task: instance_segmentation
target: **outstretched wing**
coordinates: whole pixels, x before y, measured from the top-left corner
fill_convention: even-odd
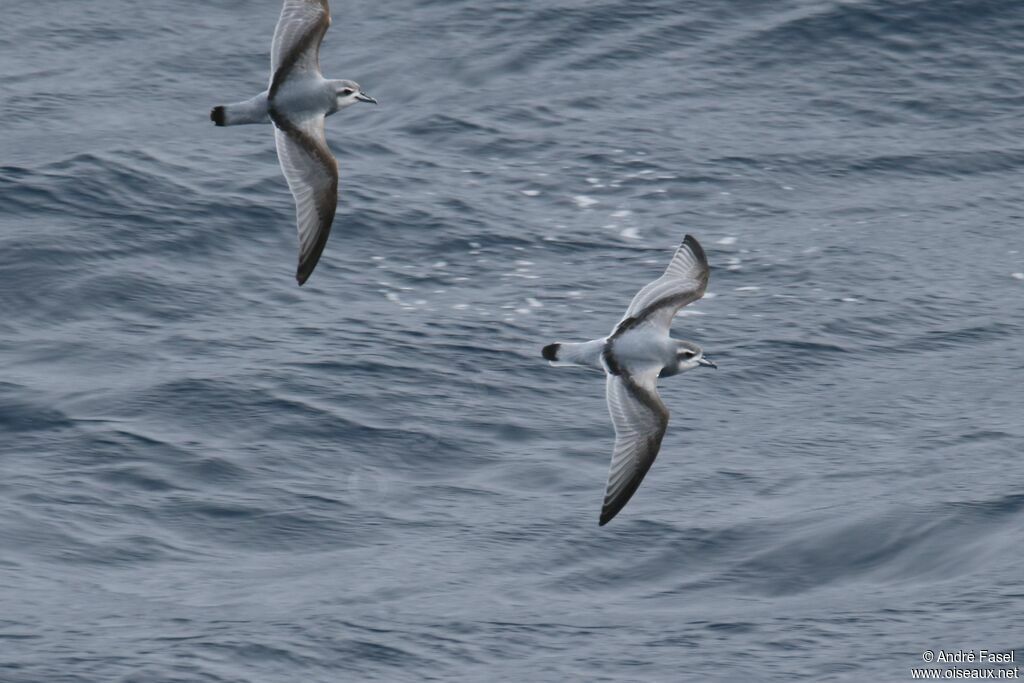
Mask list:
[[[607,374],[606,397],[609,411],[616,434],[616,438],[600,520],[602,526],[616,516],[634,494],[658,454],[669,419],[669,412],[657,393],[656,384],[659,368],[653,367],[642,372],[632,374],[621,368],[619,374]]]
[[[330,13],[327,0],[285,0],[274,34],[271,51],[271,76],[270,95],[272,99],[279,85],[290,73],[305,71],[319,72],[319,50],[322,39],[330,24]]]
[[[324,115],[297,122],[293,122],[281,116],[274,116],[276,146],[281,167],[295,200],[299,245],[299,256],[296,277],[300,286],[308,279],[319,260],[331,230],[337,204],[338,172],[337,162],[327,146],[324,130]]]
[[[641,322],[649,322],[668,333],[672,319],[681,307],[698,299],[704,294],[708,282],[710,270],[704,251],[695,238],[687,234],[663,275],[645,286],[635,295],[627,310],[623,319],[619,324],[619,329],[628,322],[632,325]]]

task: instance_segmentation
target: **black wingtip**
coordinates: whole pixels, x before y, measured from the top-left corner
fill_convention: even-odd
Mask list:
[[[543,358],[549,361],[557,361],[557,352],[560,347],[560,343],[554,343],[545,346],[542,350],[542,354]]]
[[[624,507],[629,498],[630,497],[626,497],[613,501],[606,502],[601,511],[599,522],[599,526],[604,526],[617,516],[617,515]]]
[[[682,245],[688,247],[699,261],[706,264],[707,262],[707,257],[702,247],[695,237],[689,234],[687,234],[684,238]]]
[[[322,224],[313,246],[306,253],[300,252],[295,276],[300,287],[307,281],[314,271],[321,257],[330,234],[334,216],[334,208],[332,205],[326,218],[322,218]],[[334,190],[335,196],[337,191],[335,186]]]
[[[225,110],[224,106],[215,106],[210,113],[210,119],[218,126],[225,126]]]
[[[622,496],[615,500],[607,502],[602,508],[599,520],[599,526],[603,527],[615,518],[622,510],[632,496],[632,492],[627,496]],[[637,487],[633,487],[634,493]]]

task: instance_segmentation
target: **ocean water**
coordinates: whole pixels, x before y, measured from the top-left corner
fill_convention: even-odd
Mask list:
[[[268,126],[212,127],[209,107],[249,97],[265,86],[276,0],[145,3],[128,0],[5,0],[0,45],[0,681],[6,683],[367,681],[906,681],[926,650],[1023,650],[1024,354],[1024,5],[1017,0],[533,1],[337,0],[321,59],[326,76],[356,79],[381,105],[351,107],[328,120],[328,137],[342,168],[338,219],[322,260],[306,287],[296,288],[294,212]],[[720,366],[661,381],[672,420],[658,460],[630,505],[606,528],[597,525],[613,437],[598,373],[546,366],[541,345],[606,335],[638,288],[658,275],[686,232],[702,240],[713,268],[708,295],[677,318],[674,335],[699,342]]]

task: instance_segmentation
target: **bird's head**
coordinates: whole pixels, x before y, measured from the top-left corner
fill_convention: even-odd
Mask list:
[[[717,369],[717,365],[712,361],[704,356],[703,350],[696,344],[686,341],[677,340],[676,359],[676,371],[670,374],[676,374],[702,366],[710,367]]]
[[[336,111],[361,101],[376,104],[377,102],[374,98],[363,92],[358,84],[353,81],[345,80],[334,81],[335,87],[335,98]]]

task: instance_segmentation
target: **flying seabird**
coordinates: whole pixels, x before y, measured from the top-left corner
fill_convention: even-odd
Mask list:
[[[358,84],[349,80],[327,80],[320,74],[318,49],[331,21],[328,0],[285,0],[274,34],[271,49],[271,77],[268,89],[248,100],[234,104],[213,107],[209,117],[218,126],[273,122],[277,152],[282,170],[295,200],[299,243],[299,255],[296,276],[299,286],[307,280],[316,266],[329,236],[337,205],[338,167],[325,139],[325,117],[359,101],[377,104],[376,100],[362,91]]]
[[[669,420],[669,412],[657,393],[657,379],[702,366],[717,367],[696,343],[670,338],[671,322],[679,309],[703,296],[709,279],[709,268],[705,253],[695,238],[687,235],[677,250],[664,274],[644,287],[635,295],[624,316],[609,336],[587,342],[549,344],[542,349],[542,356],[553,365],[579,365],[602,369],[606,375],[606,400],[616,436],[604,501],[599,522],[602,526],[616,516],[634,494],[658,454]]]

